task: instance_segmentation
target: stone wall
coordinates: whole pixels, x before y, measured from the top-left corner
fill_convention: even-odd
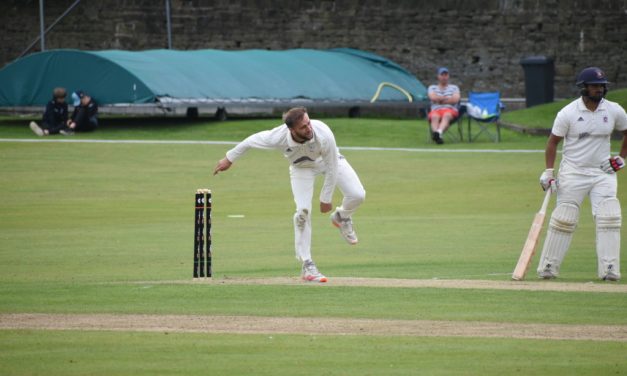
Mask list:
[[[177,49],[269,49],[349,47],[368,50],[392,59],[408,69],[427,85],[435,80],[435,69],[441,65],[450,67],[452,82],[460,85],[464,94],[470,90],[500,90],[506,97],[524,97],[524,75],[519,59],[533,55],[546,55],[555,59],[555,96],[559,98],[575,96],[574,77],[584,66],[597,65],[603,67],[616,87],[627,87],[627,1],[537,0],[444,0],[436,1],[414,0],[340,0],[334,1],[278,0],[171,0],[173,47]],[[58,24],[46,38],[46,48],[115,49],[141,50],[167,47],[165,0],[83,0],[73,12]],[[0,35],[0,67],[17,58],[39,32],[39,0],[3,0],[0,5],[0,19],[3,31]],[[74,0],[49,0],[45,2],[46,25],[50,25],[60,14],[72,4]],[[32,51],[40,49],[38,43]]]

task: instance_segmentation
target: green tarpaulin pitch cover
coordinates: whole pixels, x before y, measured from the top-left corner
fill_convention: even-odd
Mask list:
[[[374,98],[378,101],[420,101],[426,99],[426,90],[423,84],[398,64],[375,54],[353,49],[332,49],[328,50],[294,49],[281,51],[255,50],[230,51],[216,50],[197,50],[189,51],[169,50],[127,51],[115,50],[93,51],[69,50],[54,50],[33,54],[15,61],[0,70],[0,106],[40,106],[49,101],[54,87],[65,87],[69,92],[81,89],[91,94],[101,104],[136,104],[174,101],[191,102],[199,100],[210,101],[248,101],[260,103],[271,101],[293,101],[298,100],[359,102],[370,101]]]

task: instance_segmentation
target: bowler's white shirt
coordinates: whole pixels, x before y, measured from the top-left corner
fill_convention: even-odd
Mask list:
[[[277,149],[283,152],[284,156],[290,161],[292,168],[318,168],[323,164],[325,179],[320,195],[320,202],[331,203],[337,179],[337,170],[339,154],[333,133],[327,125],[321,121],[311,119],[311,124],[314,135],[312,139],[302,143],[294,141],[287,126],[283,124],[273,129],[259,132],[248,137],[226,153],[226,158],[233,163],[251,148],[264,149]]]
[[[583,172],[598,173],[600,165],[610,157],[610,138],[614,129],[621,131],[627,130],[627,115],[622,107],[614,102],[602,99],[595,111],[591,111],[585,106],[582,97],[565,106],[557,115],[552,130],[552,134],[564,138],[562,162],[579,169]]]

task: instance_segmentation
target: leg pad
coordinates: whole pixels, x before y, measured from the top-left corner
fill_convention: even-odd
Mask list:
[[[579,212],[579,206],[569,203],[561,203],[554,209],[549,223],[549,227],[537,270],[540,276],[544,278],[558,276],[561,264],[568,249],[578,222]]]
[[[596,247],[598,263],[598,277],[602,279],[609,279],[616,280],[620,279],[620,233],[622,222],[621,209],[619,200],[615,198],[609,198],[600,202],[597,211],[595,219],[596,225]]]

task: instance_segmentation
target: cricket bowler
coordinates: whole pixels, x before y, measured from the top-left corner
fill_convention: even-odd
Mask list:
[[[227,152],[226,157],[217,162],[213,175],[226,170],[250,148],[279,149],[290,162],[289,170],[293,195],[296,206],[296,211],[293,218],[295,237],[295,247],[296,257],[302,264],[301,276],[305,281],[318,282],[327,282],[327,278],[317,269],[311,254],[311,242],[312,230],[311,221],[312,201],[316,176],[324,174],[324,181],[320,194],[320,212],[325,213],[332,211],[332,198],[336,184],[344,196],[342,203],[331,215],[331,223],[338,227],[343,238],[351,245],[357,244],[358,239],[352,225],[352,216],[365,198],[365,191],[356,173],[344,157],[339,153],[333,133],[327,125],[321,121],[310,119],[305,108],[297,107],[286,112],[283,118],[284,124],[272,129],[253,134]]]
[[[597,272],[600,279],[617,282],[620,278],[620,247],[621,209],[617,194],[617,181],[616,172],[625,167],[625,158],[627,154],[627,116],[625,110],[618,104],[605,99],[608,83],[605,73],[597,67],[584,68],[578,75],[576,83],[580,90],[581,97],[564,107],[557,115],[548,140],[545,152],[546,169],[540,177],[540,183],[543,188],[557,191],[557,203],[552,213],[547,234],[537,270],[539,277],[545,279],[556,278],[559,274],[561,264],[568,249],[579,218],[581,204],[586,196],[590,197],[592,212],[596,227]],[[611,135],[614,130],[623,132],[622,144],[618,156],[611,156],[610,143]],[[558,174],[554,175],[554,165],[558,144],[564,139],[561,161]]]

